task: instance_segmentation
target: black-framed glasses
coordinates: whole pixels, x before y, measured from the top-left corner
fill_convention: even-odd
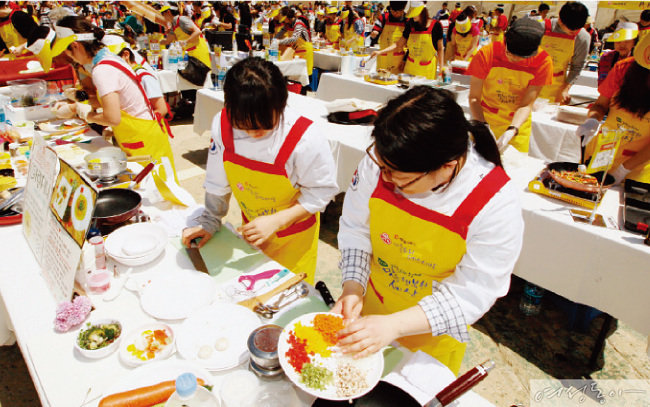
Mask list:
[[[379,168],[382,173],[387,176],[393,181],[393,173],[394,171],[384,165],[381,165],[371,152],[375,145],[374,141],[366,150],[367,154],[370,158]],[[398,189],[402,190],[414,184],[420,180],[424,177],[429,174],[429,171],[425,171],[427,172],[422,173],[410,181],[402,185],[399,185],[394,182],[393,183]]]

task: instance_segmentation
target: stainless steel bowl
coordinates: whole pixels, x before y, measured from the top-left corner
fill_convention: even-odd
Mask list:
[[[282,331],[282,327],[272,324],[268,324],[259,327],[252,331],[248,338],[247,345],[252,361],[261,368],[268,370],[276,370],[280,365],[277,351],[279,336]]]
[[[125,153],[119,147],[104,147],[93,153],[89,154],[84,157],[89,175],[104,178],[109,178],[118,175],[127,169],[127,158]]]

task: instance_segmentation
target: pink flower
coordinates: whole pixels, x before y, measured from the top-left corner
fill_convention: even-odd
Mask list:
[[[84,296],[78,296],[71,302],[62,302],[57,306],[56,317],[54,323],[56,332],[65,332],[82,323],[90,313],[92,306],[90,299]]]

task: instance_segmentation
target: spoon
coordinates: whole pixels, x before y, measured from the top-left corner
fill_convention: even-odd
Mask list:
[[[293,298],[289,301],[282,305],[282,307],[280,306],[281,302],[284,298],[282,296],[273,304],[266,306],[268,310],[273,313],[277,313],[281,308],[286,306],[299,299],[307,296],[309,292],[309,288],[306,283],[300,283],[287,295],[296,294],[295,298]]]

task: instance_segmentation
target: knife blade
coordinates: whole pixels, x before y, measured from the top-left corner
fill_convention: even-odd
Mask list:
[[[204,273],[209,274],[208,269],[196,244],[194,241],[192,241],[190,247],[185,249],[195,269]]]

